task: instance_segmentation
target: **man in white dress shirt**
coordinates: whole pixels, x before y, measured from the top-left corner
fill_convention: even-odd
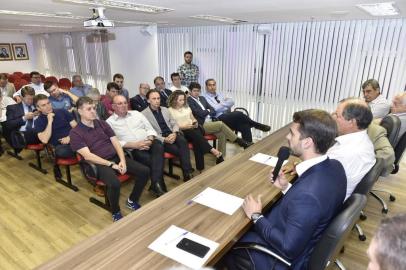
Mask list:
[[[40,73],[36,71],[32,71],[30,74],[31,82],[30,84],[24,86],[16,92],[13,94],[13,98],[16,98],[17,101],[21,101],[21,89],[25,87],[25,86],[29,86],[33,88],[35,91],[35,95],[42,94],[46,95],[48,98],[49,94],[44,88],[44,84],[42,83]]]
[[[137,161],[149,167],[150,167],[151,185],[150,190],[154,195],[159,197],[167,191],[163,178],[164,162],[164,150],[163,143],[157,139],[156,140],[157,133],[143,114],[137,111],[128,111],[128,105],[126,97],[121,95],[118,95],[113,98],[113,108],[114,114],[108,118],[106,122],[109,124],[115,133],[122,147],[130,150],[135,161]]]
[[[189,85],[187,86],[181,85],[181,78],[179,73],[172,73],[171,76],[172,84],[173,84],[170,89],[172,91],[180,90],[188,94],[189,89]]]
[[[364,98],[368,105],[370,107],[374,118],[382,118],[388,114],[390,110],[390,106],[391,106],[390,102],[381,94],[380,90],[380,86],[378,81],[374,79],[369,79],[363,83],[362,86]]]
[[[373,119],[371,111],[365,102],[359,99],[353,98],[343,100],[339,103],[336,110],[333,114],[337,124],[339,135],[336,139],[336,142],[327,152],[328,157],[340,161],[344,168],[347,179],[347,190],[345,199],[347,199],[352,193],[357,185],[373,166],[376,161],[375,157],[374,146],[367,133],[367,129]]]

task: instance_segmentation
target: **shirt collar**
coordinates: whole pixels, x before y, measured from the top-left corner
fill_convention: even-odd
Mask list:
[[[215,94],[208,92],[205,93],[210,97],[214,97],[217,96],[217,93],[213,93]]]
[[[296,166],[296,172],[298,173],[299,177],[306,171],[313,166],[327,159],[327,155],[324,155],[317,157],[306,160],[300,163]]]
[[[88,126],[83,124],[81,121],[79,122],[78,126],[87,130],[93,130],[95,128],[99,127],[100,125],[98,121],[94,120],[93,122],[94,126],[94,128]]]
[[[131,111],[128,111],[126,115],[123,117],[118,116],[116,113],[112,113],[114,114],[112,116],[114,120],[119,120],[117,119],[122,118],[124,119],[128,117],[132,116],[132,115]]]
[[[355,139],[353,138],[356,137],[367,136],[367,130],[362,130],[360,131],[351,133],[342,135],[337,137],[336,138],[335,140],[340,144],[345,144]]]
[[[382,100],[386,100],[385,99],[382,95],[381,93],[380,95],[378,95],[375,99],[370,102],[371,104],[375,104],[381,102]]]

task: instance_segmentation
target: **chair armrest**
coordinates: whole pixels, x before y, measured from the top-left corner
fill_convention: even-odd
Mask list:
[[[289,267],[291,266],[291,263],[280,256],[274,252],[263,246],[256,243],[238,243],[237,245],[232,248],[237,249],[250,249],[262,252],[274,258],[283,263]]]
[[[131,159],[134,160],[132,153],[130,149],[127,149],[123,148],[124,154]]]
[[[77,153],[77,158],[79,162],[80,167],[83,174],[88,180],[92,180],[88,178],[95,178],[94,180],[100,179],[99,178],[99,176],[97,168],[95,164],[91,162],[84,159],[81,155]],[[87,170],[88,168],[93,175],[87,175]]]
[[[236,111],[243,111],[248,117],[249,115],[249,113],[245,108],[241,107],[237,107],[233,110]]]

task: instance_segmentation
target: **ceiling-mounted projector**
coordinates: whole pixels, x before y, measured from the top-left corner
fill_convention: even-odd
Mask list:
[[[104,15],[104,12],[105,8],[103,7],[97,7],[96,8],[92,8],[90,9],[94,11],[93,12],[92,18],[88,19],[89,20],[84,21],[84,27],[88,29],[102,29],[114,27],[114,23],[106,18]]]

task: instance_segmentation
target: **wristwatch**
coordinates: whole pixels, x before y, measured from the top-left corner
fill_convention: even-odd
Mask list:
[[[258,212],[256,212],[251,215],[251,220],[252,220],[254,224],[261,218],[264,216],[260,213]]]

